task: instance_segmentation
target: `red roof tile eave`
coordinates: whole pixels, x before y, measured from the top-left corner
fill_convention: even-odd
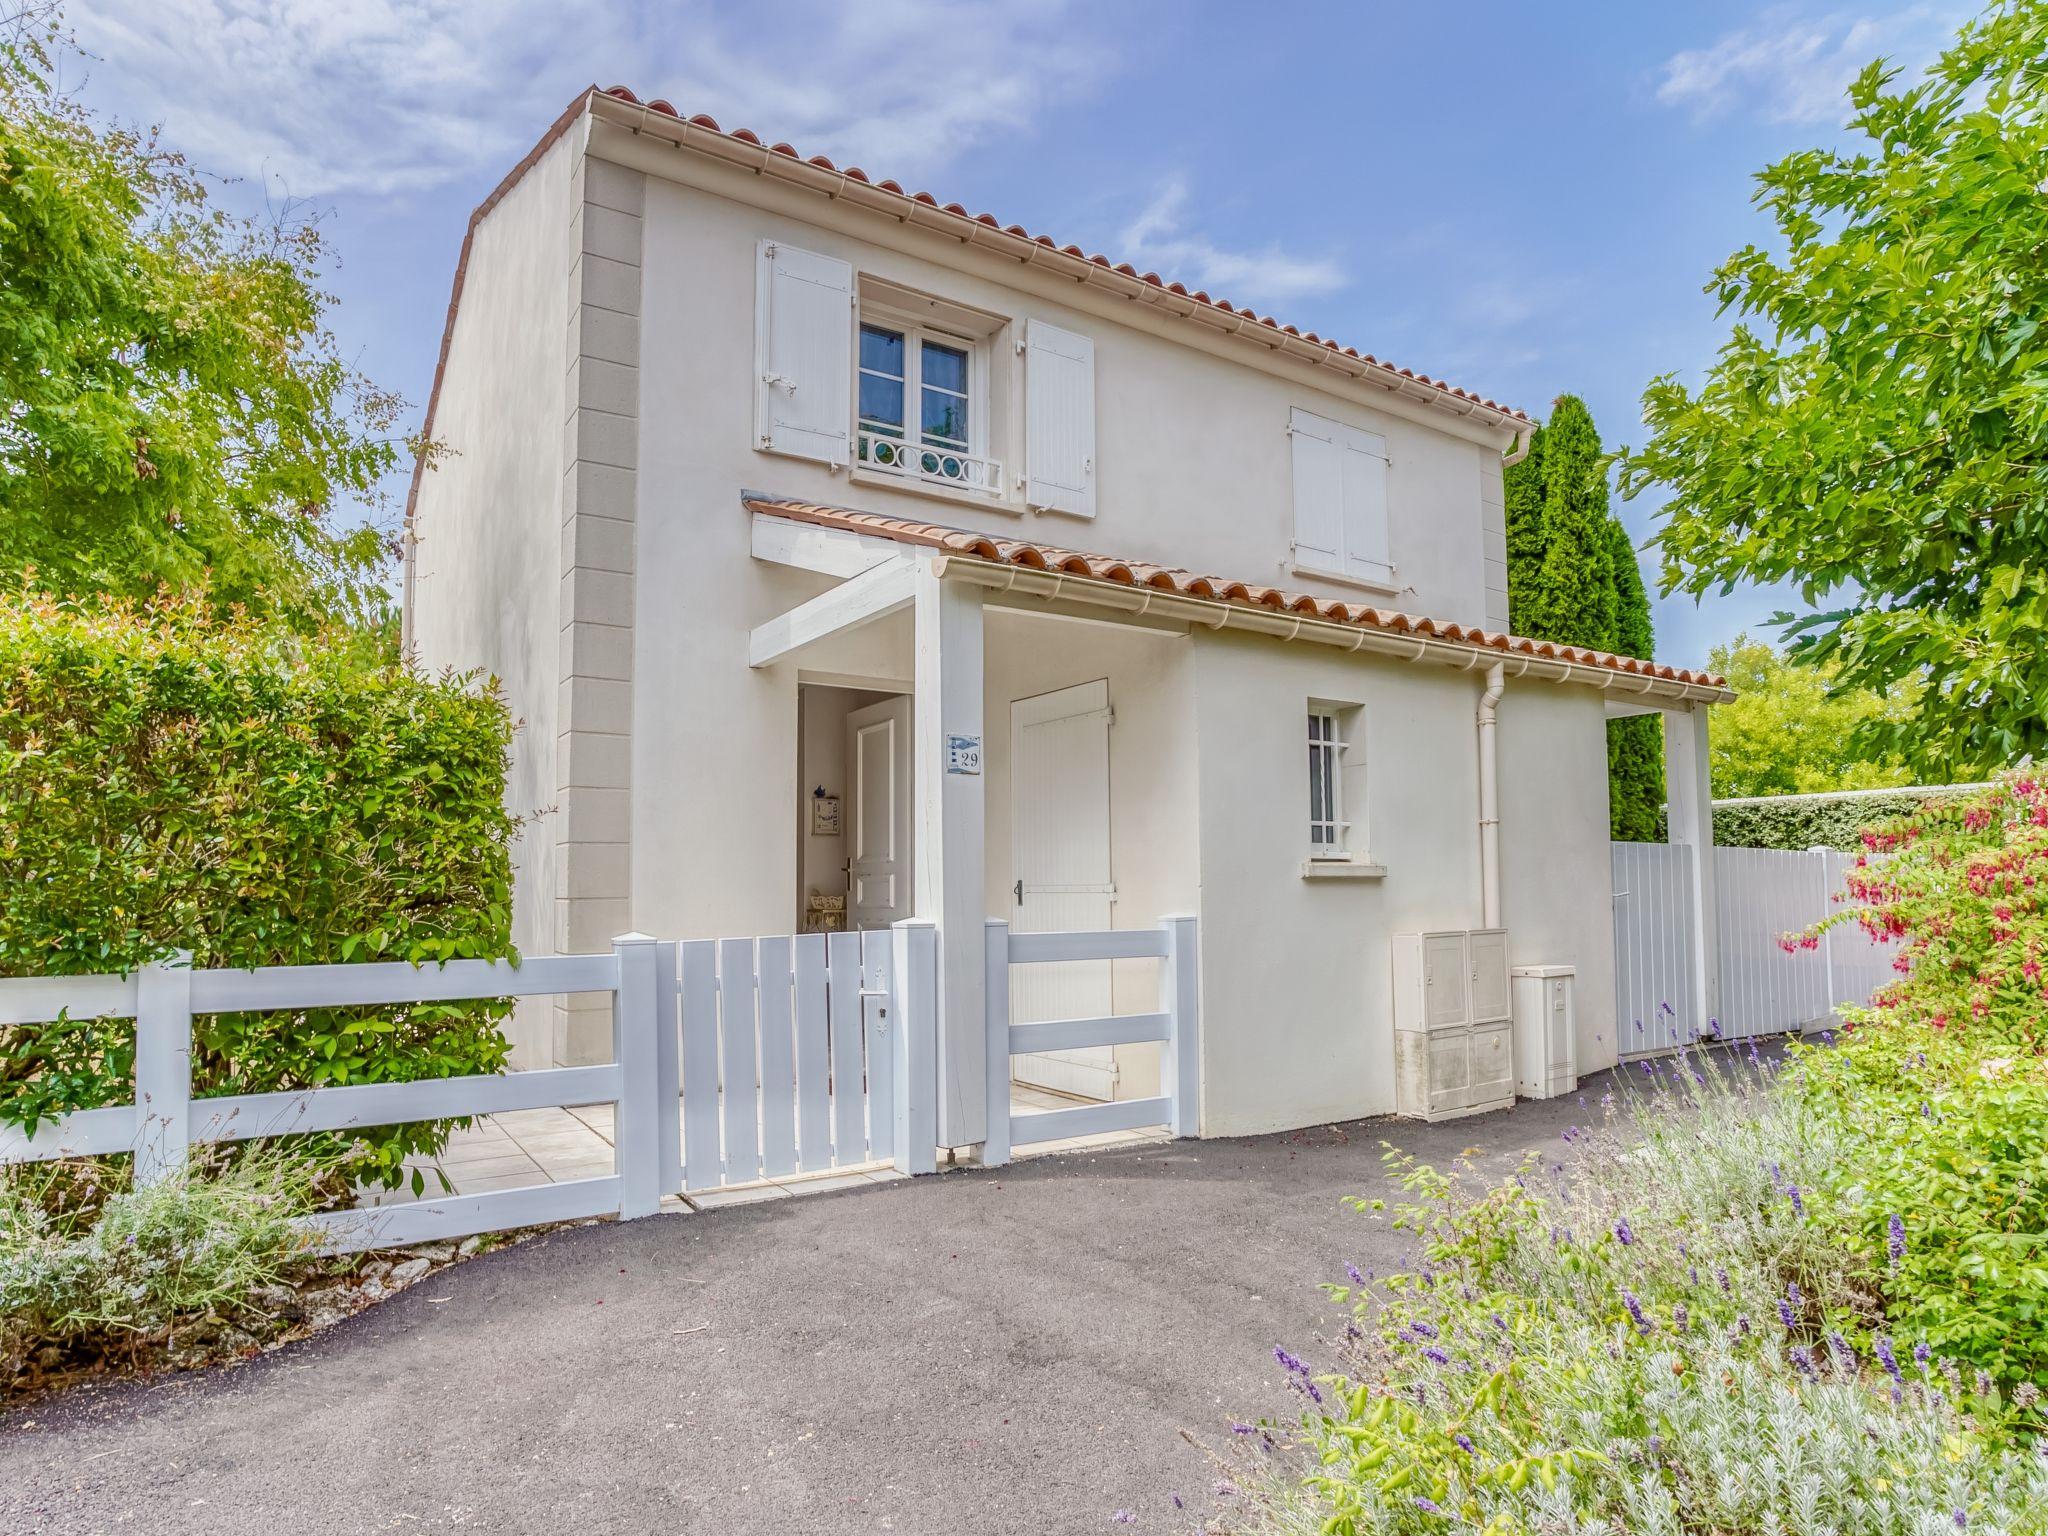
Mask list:
[[[1403,383],[1418,384],[1451,407],[1464,406],[1466,414],[1483,411],[1499,418],[1501,424],[1524,428],[1535,425],[1525,412],[1424,374],[1388,362],[1241,306],[1124,263],[1115,263],[1102,254],[1087,255],[1079,246],[1060,244],[1047,235],[1035,235],[1018,225],[1004,225],[991,214],[972,215],[959,203],[942,204],[929,192],[909,192],[893,180],[876,180],[858,167],[840,167],[824,155],[805,157],[785,141],[768,145],[749,129],[725,130],[707,113],[686,117],[660,97],[643,103],[627,86],[613,86],[594,93],[594,101],[608,98],[647,113],[661,115],[732,145],[743,145],[763,157],[778,157],[876,190],[971,227],[970,233],[1005,238],[1156,290],[1204,310],[1262,328],[1277,341],[1286,339],[1303,342]]]
[[[1170,593],[1176,596],[1253,607],[1328,623],[1352,625],[1419,640],[1434,640],[1514,657],[1573,665],[1644,679],[1649,684],[1732,696],[1723,677],[1668,665],[1387,610],[1153,564],[1079,552],[1034,541],[1007,539],[948,526],[748,491],[740,496],[745,510],[927,548],[956,557]]]

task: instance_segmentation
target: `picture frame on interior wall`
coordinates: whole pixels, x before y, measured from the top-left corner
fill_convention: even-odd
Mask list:
[[[811,803],[811,835],[819,837],[838,837],[842,835],[841,809],[841,798],[836,795],[827,794],[820,790],[814,794]]]

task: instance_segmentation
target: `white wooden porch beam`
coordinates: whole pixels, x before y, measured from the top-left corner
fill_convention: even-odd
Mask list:
[[[864,626],[910,605],[913,599],[913,575],[918,562],[914,557],[898,555],[848,578],[835,587],[754,628],[749,639],[749,666],[764,668],[799,648],[824,638]]]
[[[900,542],[841,529],[829,528],[756,512],[751,521],[751,553],[758,559],[845,579],[902,555],[903,546]]]
[[[970,583],[942,580],[930,562],[919,562],[915,576],[915,667],[913,708],[914,916],[937,924],[939,960],[938,1144],[957,1148],[983,1142],[987,1134],[985,993],[984,790],[981,755],[984,730],[984,665],[983,588]]]

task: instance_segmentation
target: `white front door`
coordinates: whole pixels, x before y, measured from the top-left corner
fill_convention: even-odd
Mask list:
[[[1015,885],[1012,891],[1011,927],[1018,931],[1106,930],[1113,927],[1114,888],[1110,869],[1109,732],[1111,716],[1106,679],[1012,702],[1011,740]],[[1011,967],[1012,1019],[1017,1022],[1106,1016],[1112,1012],[1111,962],[1089,961]],[[1014,1056],[1011,1070],[1017,1081],[1097,1099],[1112,1099],[1117,1076],[1112,1047]]]
[[[911,915],[911,806],[910,699],[902,695],[849,713],[846,719],[846,757],[853,789],[847,848],[848,929],[879,929]]]

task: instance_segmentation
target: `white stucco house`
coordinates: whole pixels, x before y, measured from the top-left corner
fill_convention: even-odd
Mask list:
[[[1197,291],[618,89],[582,94],[474,214],[456,274],[427,427],[453,454],[414,475],[405,562],[406,637],[420,663],[495,672],[521,722],[508,799],[533,820],[519,848],[516,939],[529,952],[599,950],[627,929],[686,939],[929,917],[940,929],[940,1143],[980,1140],[984,918],[1032,929],[1147,927],[1171,912],[1200,914],[1202,1132],[1249,1133],[1394,1110],[1399,935],[1476,932],[1511,964],[1576,967],[1579,1070],[1616,1059],[1604,721],[1619,709],[1666,713],[1674,840],[1708,841],[1705,711],[1729,694],[1708,675],[1508,636],[1502,471],[1533,430],[1525,414]],[[1014,999],[1021,1018],[1149,1009],[1151,976],[1121,960],[1052,972]],[[1157,1047],[1129,1045],[1016,1062],[1020,1078],[1101,1099],[1154,1092]],[[569,1005],[520,1017],[516,1061],[577,1063],[610,1049],[605,1014]]]

